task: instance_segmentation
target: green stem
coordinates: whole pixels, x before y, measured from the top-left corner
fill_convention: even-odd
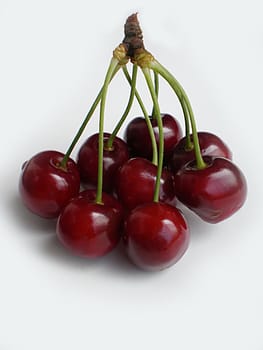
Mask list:
[[[114,138],[115,138],[126,119],[129,113],[134,100],[136,84],[137,74],[138,70],[138,66],[135,64],[134,63],[133,68],[131,84],[130,96],[129,97],[128,103],[124,112],[121,118],[111,134],[111,135],[108,140],[106,148],[108,149],[112,149]]]
[[[101,99],[103,89],[102,87],[91,107],[80,127],[78,131],[63,158],[60,164],[61,169],[66,169],[66,165],[69,158],[75,146],[80,138],[92,116],[98,105]],[[120,68],[120,66],[117,66],[113,74],[112,75],[111,80],[116,74]]]
[[[183,97],[181,103],[184,115],[186,115],[186,118],[184,118],[185,122],[185,138],[186,136],[185,149],[186,151],[190,151],[192,150],[194,146],[191,139],[190,132],[190,127],[189,118],[190,118],[188,109],[186,101],[185,101]]]
[[[157,165],[158,163],[158,154],[157,145],[153,129],[149,116],[141,98],[136,88],[135,90],[135,95],[138,102],[140,106],[143,113],[148,130],[150,136],[153,152],[152,164]],[[126,66],[124,66],[123,69],[123,71],[128,82],[131,84],[131,80],[132,81]]]
[[[205,163],[201,154],[196,125],[194,116],[192,108],[189,100],[187,95],[184,90],[180,84],[171,73],[158,62],[154,59],[150,64],[150,68],[159,73],[170,85],[177,95],[179,99],[183,109],[185,119],[186,129],[186,137],[188,138],[186,148],[191,146],[190,134],[189,129],[189,122],[187,116],[189,116],[192,132],[193,142],[196,161],[196,165],[197,169],[202,169],[206,167],[206,163]]]
[[[159,93],[159,75],[155,70],[154,72],[154,82],[155,92],[158,99]],[[152,116],[154,119],[155,115],[155,111],[153,106],[152,112]]]
[[[190,136],[190,132],[189,115],[186,104],[183,98],[180,84],[179,83],[173,76],[171,76],[170,72],[166,69],[158,62],[154,60],[150,63],[149,67],[160,74],[165,80],[169,83],[176,94],[180,102],[183,111],[185,126],[186,146],[187,149],[192,149],[192,144]],[[174,85],[174,81],[175,79],[176,83]]]
[[[154,79],[155,93],[158,99],[159,93],[159,74],[156,72],[154,72]]]
[[[164,141],[163,128],[158,101],[152,80],[149,68],[142,68],[143,73],[145,77],[153,102],[154,109],[156,113],[156,117],[158,126],[159,134],[159,152],[158,163],[156,180],[153,200],[154,202],[158,202],[159,200],[160,186],[162,170],[163,165],[164,145]]]
[[[109,84],[111,80],[118,65],[119,60],[113,57],[111,60],[109,67],[107,71],[102,90],[102,94],[100,103],[100,107],[99,130],[98,153],[98,175],[97,182],[96,203],[99,204],[103,204],[102,200],[103,178],[103,159],[104,137],[104,118],[105,110],[106,98],[108,87]]]

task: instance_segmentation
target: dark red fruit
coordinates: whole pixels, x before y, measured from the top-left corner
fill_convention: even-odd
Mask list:
[[[69,202],[60,215],[57,224],[57,234],[59,239],[65,247],[72,251],[75,254],[83,257],[94,258],[102,256],[112,251],[119,241],[121,236],[120,232],[122,221],[122,208],[118,201],[113,197],[103,192],[102,198],[103,204],[98,204],[95,202],[96,194],[96,190],[87,190],[82,192],[76,197]]]
[[[108,192],[112,192],[115,183],[115,179],[116,173],[119,167],[126,162],[129,158],[129,152],[126,143],[121,139],[115,136],[114,140],[113,145],[111,149],[106,148],[107,141],[111,135],[108,133],[104,133],[104,142],[105,146],[103,154],[103,191]],[[79,150],[77,163],[79,168],[82,184],[87,188],[96,188],[97,184],[98,166],[98,141],[99,135],[98,133],[89,137]]]
[[[80,178],[77,166],[73,160],[69,159],[66,165],[66,169],[61,168],[60,164],[64,156],[62,153],[55,151],[44,151],[34,156],[23,165],[20,179],[19,188],[21,197],[26,207],[34,213],[45,218],[54,218],[58,216],[63,208],[71,198],[78,194],[80,185]]]
[[[125,208],[132,209],[141,204],[153,201],[154,193],[157,171],[157,167],[148,160],[141,158],[132,158],[125,163],[119,170],[117,179],[116,190],[117,195]],[[175,194],[173,177],[169,171],[164,169],[162,172],[160,190],[160,195],[159,197],[160,201],[171,204],[175,204],[176,199]]]
[[[130,122],[127,127],[125,133],[125,139],[127,143],[130,150],[131,156],[136,157],[140,157],[152,160],[152,147],[148,129],[145,119],[141,117],[137,117]],[[181,127],[179,123],[175,118],[168,114],[161,114],[162,118],[164,137],[164,159],[166,162],[169,158],[174,147],[181,138],[182,136],[182,132]],[[156,119],[151,117],[151,124],[152,124],[156,140],[158,146],[159,140],[159,131]]]
[[[211,133],[205,132],[198,132],[198,136],[201,153],[204,156],[210,156],[223,157],[232,160],[232,154],[230,150],[226,144],[217,136]],[[177,172],[182,166],[191,161],[195,159],[195,155],[194,150],[186,150],[185,146],[186,144],[186,139],[184,136],[177,144],[173,149],[169,164],[170,169],[174,172]],[[191,137],[192,140],[192,134]]]
[[[217,223],[229,217],[237,211],[245,202],[247,191],[247,187],[245,177],[239,168],[231,161],[224,158],[220,158],[207,156],[203,158],[207,165],[206,169],[198,170],[195,166],[195,160],[182,167],[175,175],[175,185],[177,198],[185,205],[206,221],[212,223]]]
[[[152,203],[145,204],[134,209],[127,218],[125,223],[124,244],[128,255],[132,262],[142,269],[152,271],[161,270],[170,266],[177,262],[185,252],[189,244],[189,230],[186,222],[179,210],[174,207],[164,203]]]

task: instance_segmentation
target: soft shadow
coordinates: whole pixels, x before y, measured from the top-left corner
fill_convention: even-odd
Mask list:
[[[206,239],[207,235],[211,235],[211,225],[205,222],[197,215],[189,209],[181,204],[179,204],[178,207],[180,209],[184,216],[187,222],[190,229],[191,239],[192,241]]]
[[[39,217],[31,212],[25,207],[17,193],[12,195],[9,199],[8,205],[10,209],[10,213],[18,224],[21,229],[22,226],[22,231],[44,234],[54,234],[56,225],[56,220],[52,219],[46,219]]]
[[[68,250],[61,244],[56,236],[49,237],[39,246],[40,250],[49,260],[51,259],[55,262],[66,266],[71,268],[78,269],[82,269],[86,271],[91,269],[93,270],[100,271],[100,273],[110,272],[111,276],[114,272],[114,274],[122,277],[125,276],[125,278],[134,276],[145,279],[155,275],[155,272],[151,273],[143,271],[138,268],[133,264],[130,261],[127,257],[123,247],[122,242],[110,253],[105,256],[98,258],[94,259],[90,259],[82,257],[77,256],[72,253]]]
[[[39,247],[41,253],[43,253],[48,260],[52,260],[57,263],[65,265],[69,265],[73,267],[80,268],[84,267],[87,262],[86,258],[79,257],[73,254],[62,245],[55,234],[54,236],[50,236],[44,241],[42,241],[42,243]],[[94,263],[95,261],[91,260],[90,259],[89,264],[91,267]]]

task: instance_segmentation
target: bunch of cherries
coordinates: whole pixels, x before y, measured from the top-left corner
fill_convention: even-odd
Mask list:
[[[201,219],[210,223],[218,223],[235,213],[245,202],[247,189],[245,177],[240,170],[231,160],[232,154],[226,144],[216,135],[206,132],[197,132],[194,116],[189,100],[183,88],[170,72],[165,68],[145,49],[136,13],[127,18],[124,28],[125,36],[121,44],[115,49],[102,87],[68,150],[65,154],[55,151],[45,151],[39,153],[23,164],[19,187],[21,198],[28,209],[44,218],[57,218],[57,235],[62,244],[75,254],[89,258],[101,257],[113,250],[121,240],[130,260],[139,267],[146,270],[160,270],[170,266],[179,260],[185,252],[189,244],[189,230],[188,225],[182,213],[176,206],[179,201],[196,213]],[[104,113],[107,93],[110,82],[121,68],[130,86],[130,94],[126,109],[112,133],[104,133]],[[179,122],[170,114],[161,114],[158,102],[159,76],[166,80],[175,93],[181,105],[184,117],[185,131],[184,138]],[[80,148],[76,162],[69,157],[99,103],[99,132],[90,136]],[[153,102],[153,109],[150,117],[136,88],[138,66],[142,71]],[[132,120],[126,127],[124,140],[117,136],[130,111],[135,98],[141,107],[143,115]],[[132,76],[128,73],[127,65],[132,62]]]

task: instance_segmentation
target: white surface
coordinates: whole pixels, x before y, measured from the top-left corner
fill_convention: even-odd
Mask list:
[[[0,295],[0,350],[93,349],[143,349],[262,350],[263,296],[262,271],[263,264],[262,199],[263,194],[262,175],[262,91],[263,33],[261,1],[226,0],[218,1],[199,0],[179,1],[169,0],[124,2],[113,0],[102,3],[77,0],[9,1],[1,0],[0,5],[0,84],[1,148]],[[208,130],[221,136],[232,149],[236,163],[243,169],[248,181],[249,195],[245,206],[235,216],[218,225],[208,225],[187,212],[192,234],[191,245],[186,255],[177,265],[163,272],[151,274],[140,272],[127,262],[121,252],[117,251],[101,260],[92,262],[73,257],[58,244],[54,232],[54,224],[33,216],[23,208],[16,192],[21,165],[27,158],[44,149],[56,149],[65,151],[101,85],[112,51],[123,38],[123,25],[126,17],[134,11],[139,11],[139,18],[144,34],[146,47],[179,79],[190,97],[200,130]],[[120,75],[112,85],[108,99],[106,129],[110,131],[125,105],[129,90],[125,81]],[[180,106],[166,85],[162,84],[160,98],[162,110],[175,114],[183,122]],[[98,121],[95,116],[82,139],[96,130]],[[133,115],[139,114],[139,108],[134,106]],[[144,95],[144,86],[140,80],[141,90]]]

